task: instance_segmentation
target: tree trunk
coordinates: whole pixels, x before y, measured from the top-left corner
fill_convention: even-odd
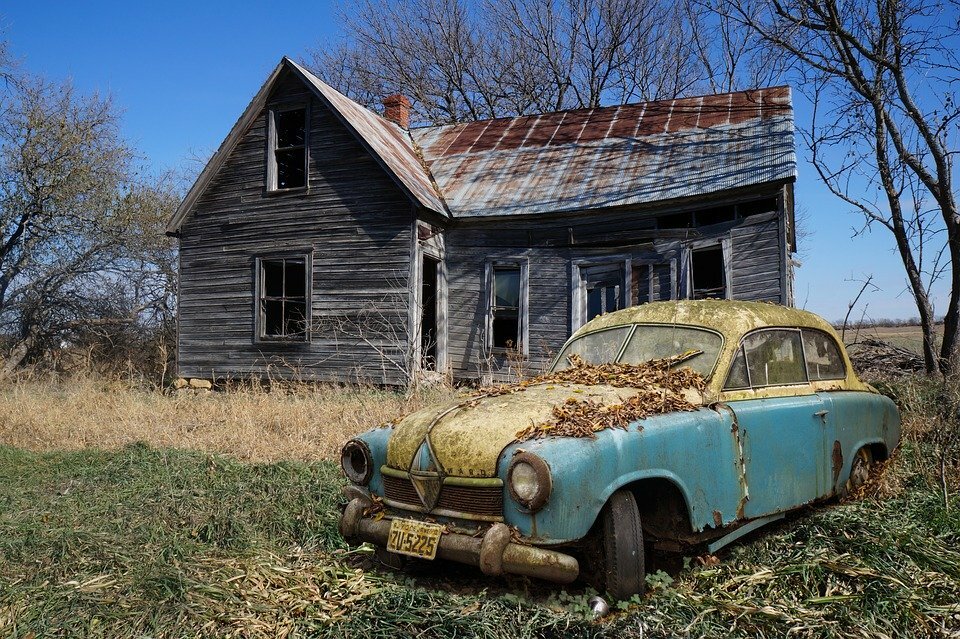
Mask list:
[[[947,311],[944,317],[944,323],[939,363],[939,370],[947,376],[957,373],[960,361],[960,231],[955,210],[949,210],[954,207],[950,206],[943,211],[946,224],[951,260],[951,285],[949,302]]]

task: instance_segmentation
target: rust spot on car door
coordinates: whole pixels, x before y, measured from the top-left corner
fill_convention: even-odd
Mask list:
[[[832,466],[833,486],[835,487],[839,477],[842,468],[843,462],[842,448],[839,441],[835,441],[833,445],[832,456]]]

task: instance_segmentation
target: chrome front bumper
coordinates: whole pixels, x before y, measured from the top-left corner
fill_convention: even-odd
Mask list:
[[[441,537],[437,551],[437,557],[479,567],[484,574],[491,576],[506,574],[524,575],[561,583],[572,583],[580,573],[577,559],[562,552],[511,542],[510,530],[504,523],[495,523],[479,538],[464,534],[445,532]],[[372,506],[371,499],[353,486],[344,491],[349,500],[340,519],[339,530],[344,539],[351,543],[367,542],[386,548],[392,519],[386,516],[378,520],[364,515],[364,511]]]

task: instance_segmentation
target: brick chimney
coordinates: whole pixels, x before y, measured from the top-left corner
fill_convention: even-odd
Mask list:
[[[383,100],[384,110],[384,117],[405,129],[409,128],[411,102],[407,97],[398,94],[385,97]]]

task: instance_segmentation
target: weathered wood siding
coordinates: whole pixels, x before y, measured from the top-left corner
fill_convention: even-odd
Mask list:
[[[775,213],[761,215],[745,220],[750,223],[732,228],[729,232],[732,239],[732,294],[735,299],[754,301],[768,301],[780,303],[788,303],[787,292],[781,289],[781,272],[784,255],[783,238],[780,233],[780,219]]]
[[[409,200],[341,122],[297,79],[291,76],[280,80],[271,99],[303,98],[309,101],[309,191],[289,194],[265,194],[267,115],[260,115],[231,154],[182,227],[180,245],[181,274],[179,304],[179,373],[186,377],[241,376],[249,374],[299,375],[307,378],[344,380],[358,378],[384,383],[402,383],[407,347],[409,273],[413,214]],[[312,334],[309,343],[266,343],[255,340],[254,258],[283,252],[309,252],[312,256]]]
[[[672,299],[684,288],[679,281],[681,253],[688,243],[708,239],[730,239],[733,265],[731,275],[732,296],[737,299],[790,302],[781,286],[784,246],[780,230],[781,211],[773,210],[766,213],[753,212],[749,217],[692,231],[655,231],[657,211],[604,213],[590,213],[574,218],[458,221],[446,232],[446,263],[449,290],[448,361],[455,379],[483,378],[497,380],[509,378],[517,363],[502,355],[489,353],[485,344],[488,296],[484,265],[489,261],[523,260],[528,264],[528,336],[526,369],[535,373],[545,368],[574,328],[573,324],[572,289],[579,261],[631,260],[633,279],[643,272],[644,281],[631,281],[629,305],[648,299]],[[647,265],[653,267],[652,290]]]

